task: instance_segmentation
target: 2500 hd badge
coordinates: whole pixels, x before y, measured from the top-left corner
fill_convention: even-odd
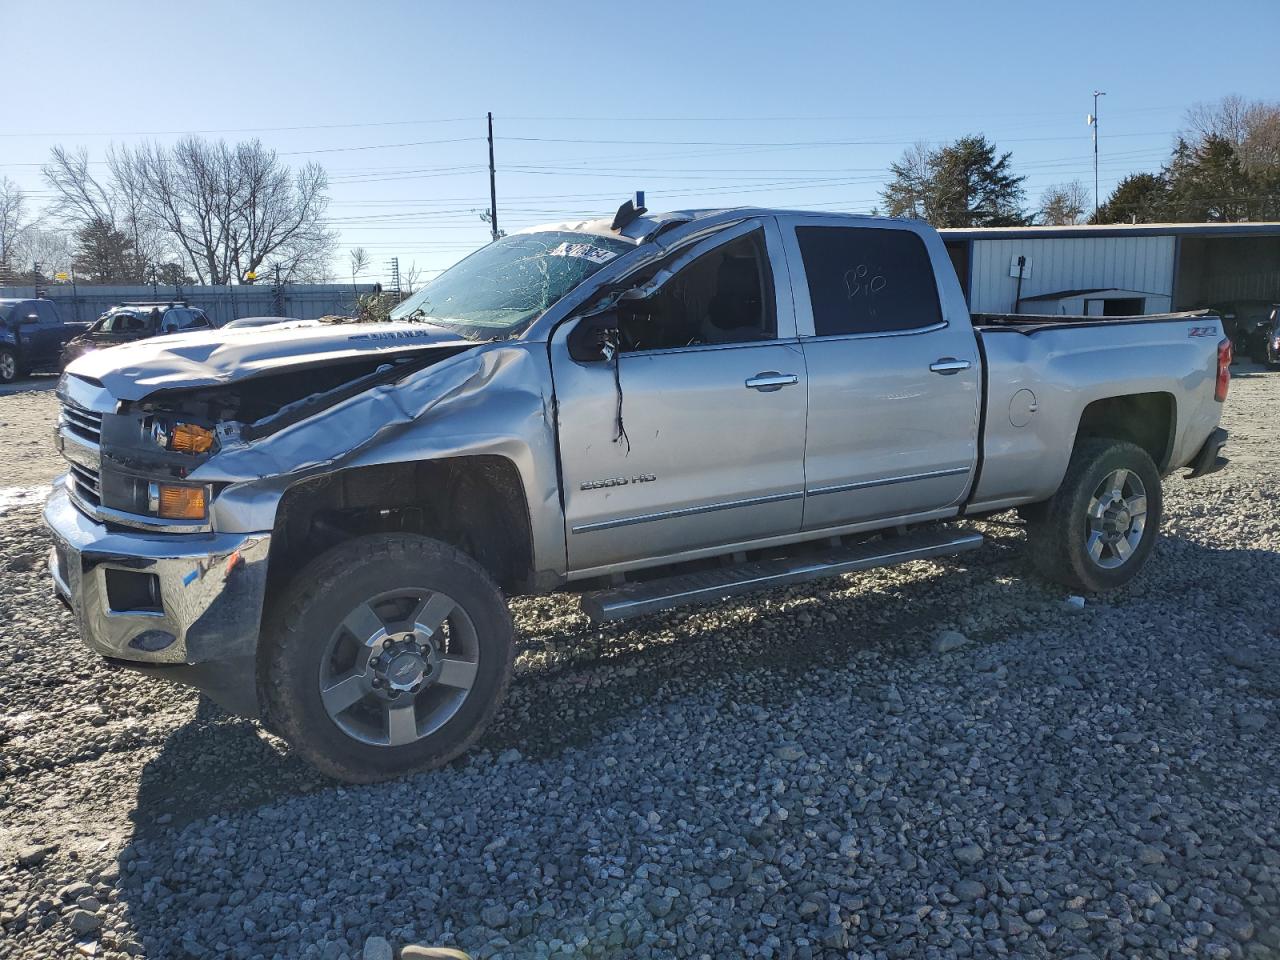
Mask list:
[[[624,477],[582,482],[580,489],[584,491],[623,486],[630,484],[652,482],[656,480],[656,475],[645,474],[629,478]]]

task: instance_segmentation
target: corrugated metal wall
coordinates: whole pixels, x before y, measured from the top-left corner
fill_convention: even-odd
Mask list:
[[[231,320],[244,317],[277,315],[277,306],[272,285],[268,284],[173,287],[158,286],[154,294],[151,285],[127,286],[95,286],[58,283],[43,287],[45,296],[57,303],[61,316],[68,321],[93,321],[110,307],[125,302],[150,302],[184,298],[190,305],[203,308],[213,322],[220,325]],[[357,292],[367,294],[373,291],[373,284],[285,284],[282,288],[283,309],[279,315],[311,320],[326,315],[346,315],[352,312]],[[36,288],[29,286],[0,286],[0,298],[26,298],[36,296]]]
[[[1018,255],[1026,256],[1031,264],[1031,276],[1024,279],[1022,293],[1024,297],[1069,290],[1093,288],[1139,291],[1148,295],[1148,312],[1156,312],[1172,295],[1174,276],[1175,241],[1174,237],[1045,238],[974,240],[972,246],[970,307],[973,312],[990,313],[1010,312],[1014,309],[1017,281],[1010,274],[1010,265]]]

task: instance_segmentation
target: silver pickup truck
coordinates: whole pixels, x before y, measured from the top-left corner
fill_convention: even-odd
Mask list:
[[[574,590],[589,616],[607,621],[797,581],[974,549],[982,539],[955,522],[1018,508],[1027,523],[1027,557],[1040,574],[1080,592],[1124,585],[1149,558],[1161,520],[1161,479],[1181,467],[1194,477],[1219,468],[1231,348],[1215,315],[1098,318],[971,316],[939,235],[921,222],[749,209],[650,214],[628,202],[613,219],[547,226],[505,237],[463,260],[395,309],[391,322],[190,333],[91,353],[73,363],[60,383],[59,445],[70,467],[46,505],[55,591],[73,607],[83,641],[110,661],[196,685],[232,711],[260,718],[326,773],[357,782],[443,764],[474,743],[498,708],[513,671],[513,629],[504,596]]]

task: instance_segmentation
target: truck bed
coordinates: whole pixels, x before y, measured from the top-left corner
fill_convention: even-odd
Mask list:
[[[1119,396],[1142,397],[1145,423],[1164,424],[1151,445],[1166,447],[1156,464],[1164,472],[1190,463],[1217,424],[1222,405],[1214,399],[1221,322],[1211,310],[1124,317],[1095,317],[973,314],[972,319],[983,362],[984,417],[982,427],[982,463],[972,503],[990,510],[1043,498],[1056,488],[1064,475],[1078,428],[1090,404]],[[1095,416],[1110,417],[1103,407]]]

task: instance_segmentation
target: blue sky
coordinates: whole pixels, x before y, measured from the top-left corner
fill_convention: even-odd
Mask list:
[[[1102,193],[1128,172],[1159,167],[1189,105],[1236,92],[1252,98],[1280,99],[1274,52],[1280,29],[1280,4],[1269,2],[850,3],[546,2],[444,4],[300,2],[191,4],[0,1],[0,31],[6,36],[7,88],[0,117],[0,171],[29,189],[36,204],[48,195],[38,172],[52,145],[85,146],[99,159],[109,144],[197,131],[234,140],[256,135],[292,162],[319,161],[330,171],[333,218],[342,247],[366,246],[379,273],[393,254],[428,271],[446,266],[488,239],[475,213],[489,202],[483,114],[495,113],[500,219],[504,228],[611,210],[634,190],[644,188],[652,209],[752,204],[860,211],[875,208],[887,167],[909,144],[983,132],[1011,153],[1033,204],[1047,185],[1078,178],[1092,187],[1092,146],[1086,121],[1094,88],[1107,91],[1100,110]]]

